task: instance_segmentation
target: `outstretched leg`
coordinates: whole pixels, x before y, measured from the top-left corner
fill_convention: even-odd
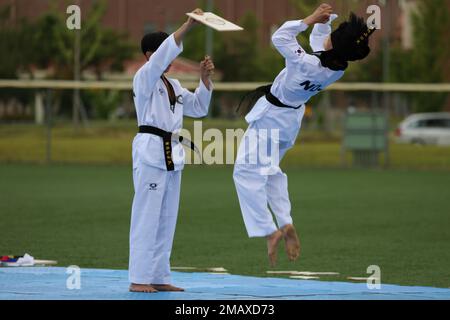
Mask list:
[[[260,170],[256,167],[249,165],[240,165],[236,164],[233,176],[237,192],[244,221],[249,237],[267,237],[273,235],[278,229],[273,220],[273,218],[267,204],[267,191],[266,186],[267,180],[267,176],[260,174]]]

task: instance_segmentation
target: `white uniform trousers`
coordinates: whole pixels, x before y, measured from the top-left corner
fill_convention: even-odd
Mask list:
[[[304,114],[304,107],[294,111],[287,109],[272,107],[265,114],[251,122],[239,148],[233,176],[244,221],[249,237],[265,237],[271,235],[278,229],[293,223],[291,215],[291,205],[288,190],[288,178],[279,167],[279,163],[290,148],[294,145],[301,126],[301,121]],[[268,165],[266,161],[261,162],[260,145],[266,145],[269,150],[264,153],[269,159],[272,155],[273,150],[278,151],[278,157]],[[271,141],[270,133],[259,134],[261,129],[267,130],[274,129],[279,129],[279,138],[275,141]],[[256,130],[258,148],[244,144],[246,138],[255,134]],[[264,109],[267,102],[264,98],[258,102]],[[277,224],[273,220],[272,212],[275,217]],[[256,163],[248,160],[257,159]]]
[[[134,169],[133,176],[135,192],[132,209],[130,237],[129,279],[131,283],[140,284],[170,284],[170,259],[179,206],[181,178],[181,171],[170,172],[140,163]]]
[[[288,192],[288,180],[287,175],[278,169],[276,173],[268,174],[262,174],[260,166],[245,164],[236,164],[234,170],[234,180],[244,221],[249,237],[265,237],[274,233],[277,229],[293,222],[291,215],[291,205]],[[274,221],[270,209],[271,209],[276,219],[278,228]],[[284,153],[288,150],[280,150],[280,154]]]

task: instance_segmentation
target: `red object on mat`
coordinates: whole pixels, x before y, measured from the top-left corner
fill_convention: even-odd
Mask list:
[[[2,256],[0,259],[1,262],[17,262],[17,260],[21,257],[15,256]]]

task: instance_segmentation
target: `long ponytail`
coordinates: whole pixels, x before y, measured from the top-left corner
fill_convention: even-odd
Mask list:
[[[267,85],[263,86],[257,88],[252,91],[249,92],[243,96],[236,111],[236,112],[242,114],[240,115],[245,115],[249,112],[250,112],[253,107],[261,97],[269,93],[272,86],[272,84]]]

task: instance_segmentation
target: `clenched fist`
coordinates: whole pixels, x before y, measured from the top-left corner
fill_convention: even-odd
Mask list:
[[[201,74],[201,78],[207,88],[209,89],[210,83],[210,78],[214,73],[215,67],[211,57],[205,55],[205,59],[200,63]]]
[[[208,77],[214,74],[215,67],[213,62],[211,58],[209,56],[205,56],[205,58],[200,64],[201,70],[201,74],[202,78],[204,77]]]
[[[326,23],[328,22],[333,11],[333,7],[327,4],[321,4],[315,11],[315,12],[303,20],[304,23],[308,25],[313,25],[317,23]]]

